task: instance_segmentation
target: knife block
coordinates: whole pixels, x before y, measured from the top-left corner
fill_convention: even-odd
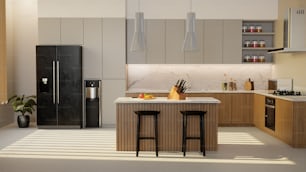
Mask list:
[[[168,99],[181,100],[185,100],[186,99],[186,95],[183,93],[177,93],[177,87],[173,86],[170,91],[168,95]]]

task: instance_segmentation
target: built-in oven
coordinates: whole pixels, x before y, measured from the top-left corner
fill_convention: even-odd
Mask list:
[[[265,100],[265,127],[266,127],[274,131],[275,131],[275,99],[270,97],[266,97]]]

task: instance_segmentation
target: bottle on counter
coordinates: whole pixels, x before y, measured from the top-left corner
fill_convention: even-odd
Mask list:
[[[228,88],[227,80],[227,76],[224,72],[224,81],[222,83],[221,87],[223,91],[226,91]]]

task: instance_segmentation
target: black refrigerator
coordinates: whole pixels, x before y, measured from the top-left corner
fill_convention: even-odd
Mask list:
[[[37,128],[81,128],[82,126],[83,101],[82,88],[82,46],[74,46],[40,45],[36,47],[36,65],[37,87]]]

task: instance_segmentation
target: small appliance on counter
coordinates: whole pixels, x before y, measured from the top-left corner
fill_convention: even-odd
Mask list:
[[[292,91],[293,89],[293,79],[291,78],[280,78],[278,79],[269,79],[268,82],[268,90],[285,90]]]
[[[100,97],[101,91],[100,92],[101,84],[101,80],[85,80],[85,90],[86,94],[85,108],[85,125],[83,125],[87,128],[96,128],[101,127],[102,122],[101,121],[101,95]]]

